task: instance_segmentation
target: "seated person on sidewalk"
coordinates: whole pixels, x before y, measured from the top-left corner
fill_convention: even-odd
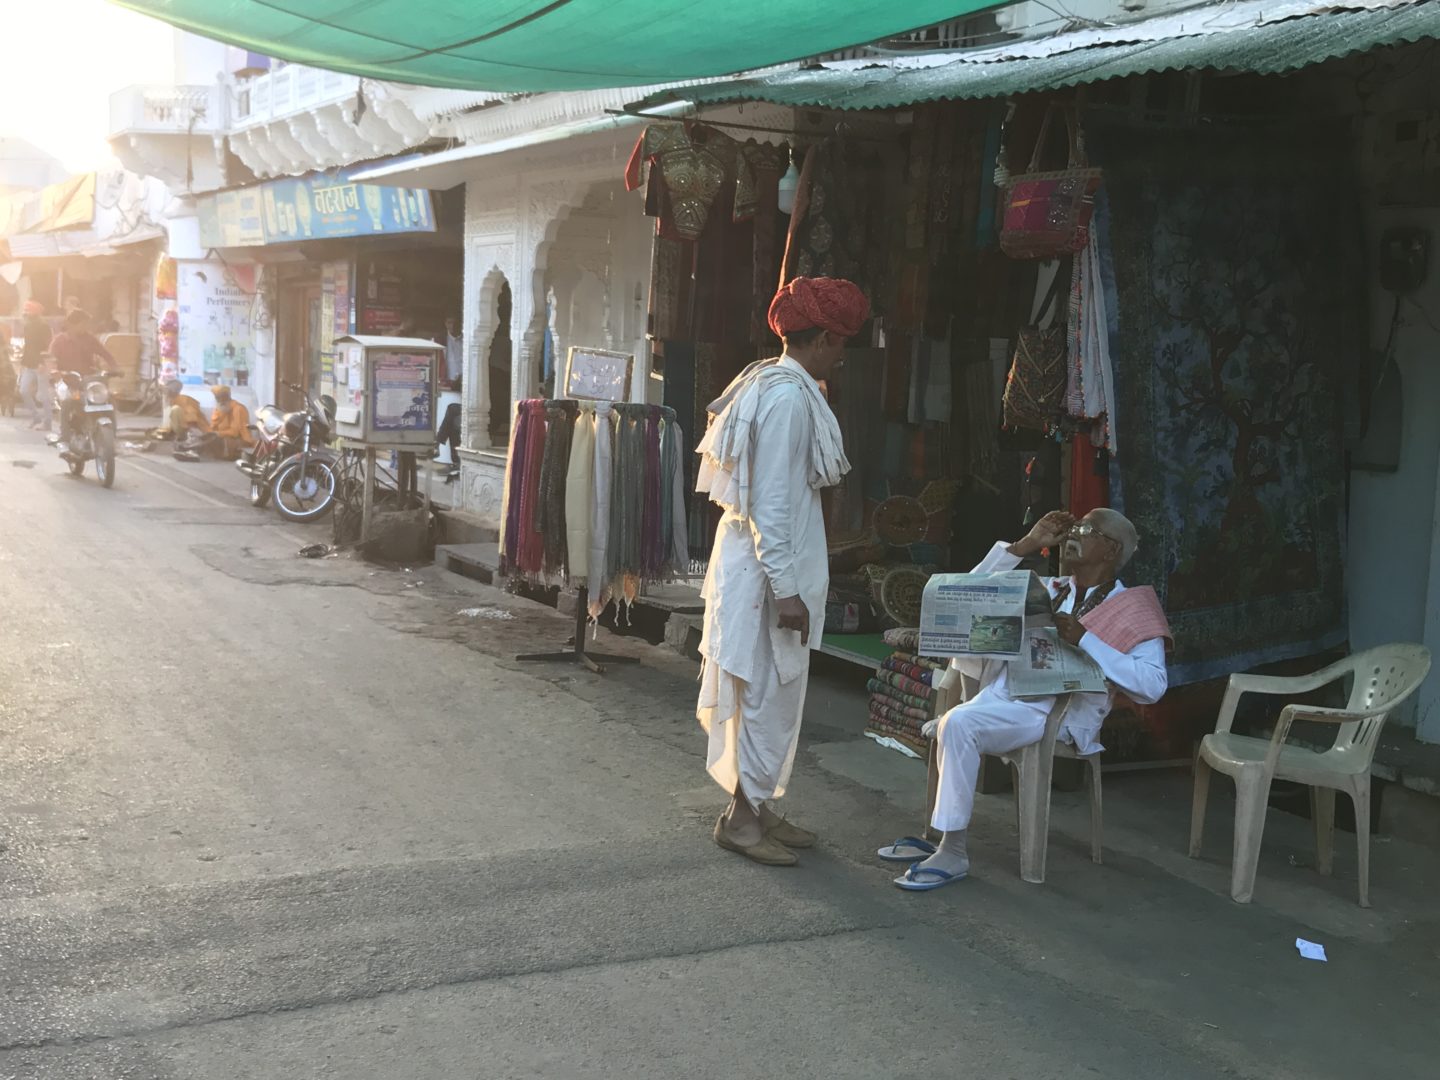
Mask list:
[[[1119,512],[1097,508],[1078,523],[1067,513],[1055,511],[1042,518],[1025,538],[1011,545],[998,541],[974,573],[990,573],[1014,569],[1025,559],[1060,544],[1062,568],[1069,576],[1049,580],[1056,628],[1064,641],[1086,652],[1100,666],[1113,690],[1109,693],[1074,693],[1057,737],[1083,754],[1100,753],[1099,733],[1116,687],[1140,705],[1156,703],[1168,686],[1165,649],[1170,629],[1152,588],[1127,588],[1117,577],[1139,544],[1135,527]],[[981,687],[972,699],[925,725],[924,731],[937,739],[939,778],[931,826],[943,834],[939,847],[894,882],[903,889],[923,892],[963,878],[970,868],[966,843],[982,755],[1008,753],[1039,741],[1055,698],[1016,699],[1007,691],[1008,662],[968,657],[952,660],[946,683],[962,674],[977,679]],[[897,846],[882,850],[882,858],[897,859]]]
[[[166,421],[154,434],[160,438],[172,438],[178,443],[185,441],[191,432],[204,433],[210,430],[209,425],[197,400],[183,393],[183,384],[178,380],[172,380],[165,385],[166,405]]]
[[[228,460],[236,459],[243,449],[253,444],[254,440],[250,432],[250,418],[247,408],[241,403],[233,399],[231,389],[226,386],[214,386],[212,390],[216,404],[210,419],[210,437],[200,436],[201,448],[203,452]]]

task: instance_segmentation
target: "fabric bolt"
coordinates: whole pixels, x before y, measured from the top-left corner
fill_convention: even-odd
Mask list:
[[[893,648],[903,649],[912,653],[919,647],[919,628],[895,628],[884,631],[881,638],[885,643]]]
[[[919,695],[913,695],[901,690],[883,679],[877,677],[872,679],[866,684],[873,683],[872,694],[876,694],[889,699],[894,703],[912,708],[927,710],[931,709],[933,705],[933,698]]]
[[[671,561],[672,546],[674,487],[672,481],[672,471],[675,454],[669,430],[673,425],[661,421],[658,439],[660,494],[659,527],[659,552],[658,565],[668,565]]]
[[[566,480],[569,468],[577,410],[576,403],[567,401],[549,401],[546,406],[546,440],[540,479],[538,530],[542,536],[543,572],[551,580],[567,575]]]
[[[904,697],[893,696],[887,692],[889,688],[878,679],[870,679],[867,684],[867,688],[871,693],[871,705],[883,706],[894,710],[901,715],[913,717],[923,720],[928,719],[933,715],[932,711],[921,705],[912,704]]]
[[[1092,234],[1089,244],[1074,258],[1067,323],[1068,376],[1066,406],[1071,417],[1095,421],[1090,437],[1094,446],[1103,446],[1111,455],[1118,452],[1114,423],[1115,397],[1105,296],[1102,280],[1098,242]]]
[[[642,511],[641,548],[639,572],[648,579],[658,575],[663,559],[663,543],[662,490],[660,461],[661,453],[659,409],[655,406],[648,406],[644,420],[644,498]]]
[[[896,650],[888,659],[917,666],[928,671],[944,670],[947,666],[947,662],[935,658],[918,656],[913,651]],[[898,636],[916,632],[899,629],[889,632]],[[918,639],[914,647],[918,648]]]
[[[915,680],[928,686],[932,686],[933,669],[904,661],[893,657],[882,662],[882,667],[888,670]]]
[[[588,585],[592,528],[595,494],[596,440],[596,415],[592,406],[582,404],[575,422],[565,483],[565,518],[567,530],[567,559],[569,581],[577,586]]]
[[[593,473],[594,482],[588,567],[590,575],[588,606],[591,620],[597,620],[611,598],[610,579],[607,575],[611,505],[610,501],[613,482],[613,449],[615,416],[610,402],[598,402],[595,407],[595,453]]]
[[[518,567],[520,547],[520,508],[526,473],[525,451],[529,441],[529,430],[533,415],[528,402],[519,402],[516,406],[516,414],[507,462],[502,501],[501,565],[507,572]]]
[[[1268,663],[1317,654],[1346,641],[1346,473],[1340,411],[1346,398],[1339,381],[1366,348],[1366,320],[1352,317],[1367,285],[1359,205],[1336,196],[1335,181],[1352,170],[1347,143],[1335,130],[1132,132],[1110,127],[1094,132],[1093,149],[1107,164],[1104,242],[1100,248],[1114,275],[1116,423],[1126,445],[1112,464],[1112,504],[1134,522],[1144,542],[1126,573],[1156,589],[1176,637],[1171,670],[1177,684],[1206,680]],[[1145,302],[1119,304],[1115,297],[1145,297]]]
[[[925,700],[929,700],[934,691],[928,684],[893,671],[882,669],[876,676],[879,680],[904,694],[911,695]]]
[[[683,432],[678,423],[672,421],[665,424],[666,473],[670,492],[669,504],[670,508],[668,536],[669,540],[669,562],[676,576],[682,575],[689,569],[689,541],[685,503],[684,499],[685,469]]]
[[[543,469],[547,431],[544,402],[534,402],[532,422],[529,428],[525,456],[526,473],[520,508],[520,569],[527,574],[539,574],[543,564],[543,538],[539,530],[541,507],[540,481]]]

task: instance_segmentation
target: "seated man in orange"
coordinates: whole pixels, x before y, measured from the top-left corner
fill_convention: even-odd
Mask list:
[[[178,444],[186,440],[192,432],[201,434],[209,431],[209,426],[197,400],[183,393],[183,384],[178,380],[171,380],[165,384],[166,405],[165,410],[167,422],[155,431],[155,438],[173,438]]]
[[[236,459],[243,449],[253,444],[254,440],[250,432],[250,417],[246,407],[233,399],[231,389],[226,386],[214,386],[212,390],[215,401],[215,407],[210,418],[211,433],[216,437],[206,449],[227,460]]]

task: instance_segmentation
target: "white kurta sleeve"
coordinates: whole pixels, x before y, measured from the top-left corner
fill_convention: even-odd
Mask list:
[[[982,560],[971,572],[976,573],[997,573],[1015,569],[1024,560],[1008,551],[1009,545],[1006,541],[997,541]],[[955,657],[950,660],[950,672],[956,672],[977,679],[981,678],[984,659],[979,657]],[[947,673],[942,682],[944,688],[952,688],[955,684],[954,676]]]
[[[758,413],[755,424],[750,496],[750,524],[757,557],[777,600],[796,596],[800,593],[796,569],[796,484],[808,489],[809,455],[811,451],[810,417],[799,388],[780,387],[770,393]]]
[[[1102,641],[1092,633],[1086,632],[1080,640],[1079,647],[1093,658],[1100,667],[1107,679],[1138,704],[1153,704],[1163,697],[1168,687],[1168,679],[1163,639],[1153,639],[1142,642],[1128,653],[1123,653]]]

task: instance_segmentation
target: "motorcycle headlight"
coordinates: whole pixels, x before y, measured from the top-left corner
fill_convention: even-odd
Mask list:
[[[107,388],[104,384],[96,382],[88,385],[85,390],[85,401],[91,405],[104,405],[109,403],[109,393]]]

